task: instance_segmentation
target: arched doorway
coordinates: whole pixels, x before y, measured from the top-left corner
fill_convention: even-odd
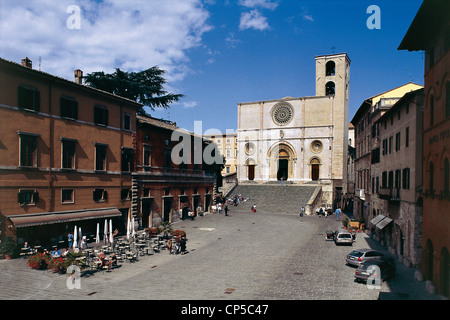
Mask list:
[[[296,155],[293,147],[286,142],[283,141],[275,144],[270,148],[267,155],[269,162],[269,178],[279,180],[283,179],[285,181],[294,178],[294,160],[296,159]]]
[[[246,165],[247,173],[247,178],[249,181],[253,181],[255,178],[255,168],[256,164],[254,160],[255,159],[250,158],[248,160],[247,158],[245,165]]]
[[[320,179],[320,161],[318,158],[314,158],[310,161],[311,171],[311,180],[316,181]]]
[[[288,174],[289,168],[289,154],[285,151],[287,150],[282,150],[279,152],[278,159],[277,178],[277,180],[287,180],[289,176]]]

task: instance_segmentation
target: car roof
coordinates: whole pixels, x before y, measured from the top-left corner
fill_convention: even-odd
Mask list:
[[[382,253],[378,251],[373,249],[365,248],[363,249],[356,249],[352,251],[355,252],[353,251],[360,252],[370,252],[375,251],[380,253]]]
[[[344,229],[339,229],[335,232],[338,233],[342,233],[340,232],[345,233],[350,233],[348,230]]]

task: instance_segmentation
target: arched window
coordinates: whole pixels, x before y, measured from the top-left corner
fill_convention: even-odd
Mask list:
[[[326,64],[326,76],[334,76],[335,74],[335,62],[333,61],[328,61]]]
[[[327,97],[329,95],[334,95],[335,93],[335,86],[334,82],[330,81],[326,83],[326,93]]]

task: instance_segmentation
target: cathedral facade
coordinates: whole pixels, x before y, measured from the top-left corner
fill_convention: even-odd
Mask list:
[[[322,185],[327,203],[338,200],[340,194],[346,192],[343,180],[346,176],[346,166],[348,139],[349,107],[349,76],[350,60],[346,53],[315,56],[316,68],[316,95],[296,98],[289,97],[281,99],[238,103],[238,126],[237,133],[238,155],[238,182],[254,181],[260,183],[272,181],[282,181],[290,183],[304,183],[314,181]]]

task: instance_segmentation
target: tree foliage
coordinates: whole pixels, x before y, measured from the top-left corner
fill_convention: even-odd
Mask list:
[[[115,72],[110,74],[105,74],[103,71],[91,73],[84,77],[85,84],[98,89],[103,90],[128,99],[133,100],[146,106],[153,110],[156,108],[170,108],[170,104],[179,100],[184,95],[169,93],[163,89],[163,85],[167,83],[163,76],[165,71],[156,66],[139,72],[129,72],[123,71],[117,68]],[[141,107],[140,113],[146,113]]]

